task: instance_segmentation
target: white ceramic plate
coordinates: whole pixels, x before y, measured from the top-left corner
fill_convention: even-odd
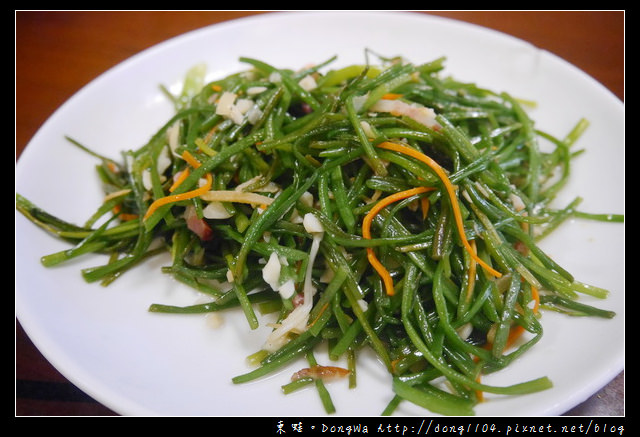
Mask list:
[[[101,200],[100,188],[94,172],[94,160],[68,144],[63,137],[68,134],[103,154],[118,158],[120,150],[139,148],[168,118],[173,110],[157,87],[160,83],[178,90],[187,68],[205,61],[212,77],[219,77],[248,67],[238,62],[240,56],[256,57],[280,67],[300,67],[339,55],[335,66],[364,61],[365,47],[386,55],[401,55],[418,64],[446,55],[448,72],[456,77],[540,103],[532,115],[538,127],[561,137],[583,116],[592,124],[578,145],[588,151],[576,161],[572,179],[559,201],[563,203],[578,195],[585,197],[581,209],[593,212],[624,212],[624,119],[622,103],[587,75],[549,53],[506,35],[463,23],[412,13],[304,13],[271,14],[224,23],[189,33],[151,48],[110,70],[76,94],[45,123],[22,154],[16,168],[16,190],[45,209],[72,222],[82,223]],[[167,258],[150,261],[123,276],[107,288],[83,282],[79,269],[104,263],[104,259],[92,255],[58,268],[46,269],[39,264],[39,257],[66,247],[16,214],[16,315],[32,340],[50,362],[71,381],[106,406],[123,415],[309,416],[325,414],[313,388],[285,397],[279,388],[301,364],[268,378],[245,385],[232,385],[231,378],[249,370],[244,358],[260,348],[269,328],[249,331],[241,313],[224,314],[224,326],[211,330],[204,316],[173,316],[147,313],[150,303],[190,304],[198,300],[195,293],[159,273]],[[589,397],[624,368],[624,225],[572,221],[564,226],[542,246],[581,281],[610,289],[611,297],[598,305],[618,312],[615,320],[575,319],[547,312],[542,319],[546,334],[536,347],[506,370],[484,379],[487,384],[505,385],[547,375],[555,388],[540,393],[517,397],[490,396],[476,410],[477,415],[559,415]],[[359,359],[358,388],[352,391],[339,381],[329,385],[339,416],[378,416],[392,396],[389,377],[375,357],[364,355]],[[403,403],[397,415],[429,415],[427,411]],[[331,364],[319,353],[322,363]]]

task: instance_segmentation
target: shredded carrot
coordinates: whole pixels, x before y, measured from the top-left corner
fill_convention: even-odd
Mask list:
[[[163,197],[156,200],[152,203],[145,214],[144,219],[146,219],[161,206],[172,203],[197,197],[209,191],[212,185],[213,180],[211,174],[207,173],[206,176],[206,183],[202,186],[194,190],[179,194]]]
[[[511,327],[511,328],[505,344],[505,349],[507,349],[513,345],[516,341],[524,333],[525,329],[520,325],[515,325]],[[534,302],[533,312],[536,314],[538,313],[540,301],[539,298],[539,293],[536,287],[531,286],[532,294],[532,298]],[[487,350],[492,348],[492,342],[487,342],[483,347]]]
[[[392,203],[418,194],[434,190],[436,188],[430,187],[418,187],[395,193],[380,200],[366,215],[363,220],[362,230],[362,234],[365,239],[371,239],[371,234],[370,230],[373,219],[381,210]],[[394,288],[393,281],[389,272],[378,259],[372,247],[367,247],[367,257],[370,263],[379,274],[383,281],[387,295],[392,296],[394,293]]]
[[[422,216],[423,220],[425,220],[428,214],[430,206],[430,202],[428,198],[427,199],[426,197],[421,199],[421,204]]]
[[[428,165],[434,171],[444,184],[450,198],[453,211],[461,241],[471,256],[488,272],[495,277],[502,277],[501,273],[494,269],[486,263],[473,251],[465,234],[461,211],[456,198],[454,186],[450,181],[443,168],[430,157],[412,148],[397,143],[389,142],[382,142],[376,146],[384,149],[399,152],[415,158]]]
[[[505,344],[505,348],[509,348],[521,337],[525,330],[521,325],[514,325],[510,330],[507,340]]]
[[[114,214],[118,215],[121,220],[126,221],[134,220],[138,218],[138,214],[121,213],[121,205],[116,205],[112,210]]]
[[[218,92],[222,90],[222,87],[221,86],[216,84],[212,84],[212,86],[211,86],[213,90]]]
[[[194,168],[198,168],[200,166],[200,162],[187,150],[184,150],[181,156],[184,160],[190,165]]]
[[[505,348],[509,348],[515,343],[517,339],[519,339],[525,330],[521,325],[514,325],[510,330],[505,346]],[[476,390],[476,395],[479,401],[483,401],[483,391]],[[484,345],[484,349],[488,350],[492,348],[492,343],[488,343]],[[481,377],[481,373],[477,377],[476,381],[480,383]],[[474,361],[477,361],[477,357],[474,357]]]
[[[387,93],[382,96],[382,99],[387,100],[395,100],[402,97],[402,94],[394,93]]]
[[[161,206],[172,203],[197,197],[209,191],[213,183],[213,179],[210,173],[206,173],[206,183],[202,186],[191,191],[179,194],[163,197],[155,200],[150,206],[145,214],[144,219],[146,219]],[[185,150],[182,154],[183,159],[193,167],[198,168],[200,164],[191,153]]]
[[[511,347],[521,336],[526,330],[520,325],[514,325],[510,330],[505,346],[505,348]],[[532,297],[535,303],[533,310],[534,313],[537,314],[539,309],[539,293],[536,287],[532,286],[531,288],[532,292]],[[478,390],[476,394],[478,401],[483,401],[483,392]],[[488,350],[492,348],[492,344],[489,342],[486,343],[483,348]],[[479,374],[476,380],[479,383],[481,379],[481,375]],[[478,361],[478,357],[474,357],[474,361]]]
[[[476,390],[476,397],[478,402],[483,402],[484,400],[484,396],[483,391],[479,390]],[[481,374],[479,374],[476,378],[476,382],[481,383]]]
[[[171,187],[169,189],[170,192],[172,192],[189,176],[190,172],[188,168],[182,171],[175,180]]]
[[[113,161],[109,161],[108,160],[107,165],[108,168],[111,172],[116,173],[118,172],[118,168],[115,163],[111,162]]]
[[[505,349],[510,348],[521,336],[526,330],[520,325],[514,325],[510,330],[507,340],[505,344]],[[479,390],[476,390],[476,396],[479,402],[482,402],[484,399],[483,392]],[[488,342],[482,347],[487,350],[490,350],[493,346],[491,342]],[[481,381],[481,374],[479,374],[476,379],[477,383]],[[474,357],[474,361],[478,362],[478,357]]]
[[[534,314],[537,314],[539,310],[540,301],[539,292],[537,288],[531,285],[532,297],[534,301],[534,305],[533,310]]]
[[[525,330],[521,325],[513,325],[510,329],[507,339],[505,343],[505,349],[509,348],[521,337]],[[487,342],[483,347],[484,349],[489,350],[493,347],[493,342]]]
[[[387,295],[392,296],[395,294],[395,291],[392,277],[388,271],[384,266],[377,258],[372,248],[367,248],[367,257],[370,263],[378,273],[382,279],[386,290]]]
[[[468,279],[466,298],[466,302],[470,302],[475,284],[476,268],[477,263],[474,257],[470,261],[468,272],[469,280]],[[470,244],[474,253],[476,253],[476,245],[473,239]]]
[[[206,144],[208,144],[215,133],[218,129],[218,125],[214,125],[207,133],[203,140]]]
[[[401,358],[398,358],[391,361],[391,370],[394,375],[396,372],[396,368],[398,363],[400,362]]]
[[[320,318],[326,310],[328,308],[329,302],[326,302],[322,307],[319,313],[315,319],[307,326],[307,329],[312,327]]]

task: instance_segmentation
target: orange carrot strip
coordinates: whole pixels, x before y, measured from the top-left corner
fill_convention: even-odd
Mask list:
[[[468,303],[471,299],[475,283],[476,267],[477,263],[474,257],[470,261],[468,274],[469,278],[469,281],[467,285],[466,300]],[[473,239],[470,244],[474,253],[476,253],[476,245]]]
[[[478,402],[483,402],[484,400],[484,395],[482,391],[480,390],[476,390],[476,397]],[[479,374],[476,379],[476,382],[480,383],[481,381],[481,374]]]
[[[378,273],[382,279],[385,287],[386,292],[388,296],[393,296],[395,293],[395,291],[392,277],[388,271],[384,266],[378,259],[375,254],[372,248],[367,248],[367,257],[370,263]]]
[[[514,325],[510,330],[506,343],[505,348],[511,347],[520,336],[524,333],[525,329],[519,325]],[[483,402],[484,398],[483,392],[479,390],[476,391],[476,396],[479,402]],[[492,348],[492,343],[488,342],[483,346],[484,349],[489,350]],[[477,383],[481,381],[481,374],[479,374],[476,379]],[[478,357],[474,357],[474,361],[478,362]]]
[[[421,199],[421,207],[423,220],[425,220],[428,214],[429,209],[430,207],[430,203],[429,199],[425,197]]]
[[[200,166],[200,162],[187,150],[184,150],[181,156],[184,160],[190,165],[194,168],[198,168]]]
[[[208,132],[204,138],[203,141],[204,139],[205,144],[208,144],[211,139],[215,133],[218,129],[218,125],[214,125]]]
[[[188,168],[182,171],[169,189],[170,192],[172,192],[188,177],[190,173]]]
[[[117,205],[113,208],[112,212],[117,215],[120,219],[124,221],[128,221],[133,220],[138,218],[138,214],[121,213],[121,205]]]
[[[521,325],[515,325],[510,329],[509,334],[507,340],[505,344],[505,348],[509,348],[510,347],[521,337],[525,330]]]
[[[521,325],[516,325],[511,328],[507,339],[505,348],[511,347],[520,336],[524,333],[525,329]],[[537,314],[539,307],[539,293],[536,287],[531,286],[532,293],[532,297],[535,303],[533,310]],[[478,391],[476,393],[479,401],[483,401],[483,396],[482,392]],[[484,345],[484,349],[490,350],[492,346],[491,342]],[[477,381],[480,382],[481,375],[478,375]],[[474,361],[477,361],[477,357],[475,357]]]
[[[312,327],[320,318],[326,310],[328,308],[329,302],[326,302],[322,307],[319,313],[316,317],[307,327],[307,329]]]
[[[118,171],[118,169],[116,165],[112,161],[108,161],[106,165],[107,165],[108,169],[112,172],[117,173]]]
[[[163,197],[156,200],[152,203],[145,214],[144,219],[146,219],[161,206],[171,203],[189,199],[197,197],[209,191],[212,185],[213,180],[211,174],[207,173],[206,178],[207,182],[202,186],[194,190],[179,194]]]
[[[537,314],[539,309],[540,301],[539,292],[537,288],[531,285],[532,297],[534,301],[534,305],[533,310],[534,314]]]
[[[389,142],[383,142],[377,145],[377,147],[402,153],[415,158],[428,165],[434,171],[444,184],[450,198],[453,211],[461,241],[472,257],[488,272],[495,277],[502,277],[501,273],[491,267],[475,254],[468,241],[465,234],[461,211],[457,201],[454,188],[443,168],[438,163],[428,156],[414,149],[397,143]]]
[[[507,349],[513,345],[518,338],[524,333],[525,329],[520,325],[515,325],[511,327],[505,346],[505,349]],[[532,293],[532,297],[535,303],[533,308],[533,312],[537,313],[539,309],[540,300],[539,299],[539,293],[536,287],[531,286]],[[492,343],[487,342],[483,347],[489,351],[492,347]]]
[[[381,98],[385,100],[395,100],[402,97],[402,94],[394,93],[385,93]]]
[[[513,345],[521,336],[525,331],[524,327],[520,325],[515,325],[511,327],[505,346],[505,349],[507,349]],[[531,288],[532,292],[532,297],[535,303],[534,305],[533,312],[536,313],[538,312],[539,304],[539,294],[537,288],[532,286]],[[492,345],[488,345],[488,349],[490,349]]]
[[[515,325],[510,328],[509,334],[507,340],[505,344],[505,350],[512,346],[520,337],[526,330],[520,325]],[[483,349],[489,350],[493,347],[493,343],[489,342],[483,345]]]
[[[411,189],[396,193],[386,197],[379,201],[366,215],[363,220],[362,230],[362,234],[365,239],[371,239],[371,235],[370,231],[372,222],[375,216],[383,209],[392,203],[412,196],[418,194],[434,190],[434,187],[416,187]],[[370,263],[378,273],[383,281],[388,296],[394,295],[394,290],[393,281],[388,271],[377,258],[372,247],[367,247],[367,257]]]
[[[161,206],[172,203],[197,197],[209,191],[213,183],[213,179],[210,173],[206,173],[206,183],[202,186],[194,190],[179,194],[163,197],[155,200],[148,209],[143,219],[146,219]],[[185,150],[182,154],[182,158],[193,167],[198,168],[201,164],[196,160],[191,153]]]

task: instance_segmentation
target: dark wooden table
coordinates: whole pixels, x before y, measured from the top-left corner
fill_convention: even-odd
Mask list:
[[[131,56],[160,42],[188,31],[216,23],[262,12],[247,11],[127,12],[65,12],[15,11],[16,99],[16,160],[37,130],[56,109],[82,87],[106,70]],[[421,11],[477,24],[515,36],[558,55],[594,77],[624,102],[624,11],[567,11],[563,12],[477,11]],[[16,416],[106,416],[116,414],[81,392],[51,366],[33,345],[16,319]],[[624,416],[624,374],[620,375],[591,398],[566,414],[577,416]]]

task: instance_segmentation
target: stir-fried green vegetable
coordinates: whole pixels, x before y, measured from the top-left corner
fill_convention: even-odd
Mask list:
[[[552,309],[574,315],[611,318],[615,314],[576,301],[581,293],[604,299],[609,291],[580,282],[537,247],[538,241],[570,217],[623,222],[623,216],[578,212],[579,198],[558,210],[551,203],[570,175],[572,147],[588,124],[584,119],[562,140],[537,129],[519,99],[443,76],[444,58],[417,66],[398,58],[328,70],[333,59],[301,71],[284,70],[255,59],[243,58],[248,70],[205,84],[202,66],[190,71],[181,96],[171,96],[177,113],[141,148],[123,152],[121,162],[94,153],[76,141],[71,142],[97,157],[97,171],[107,196],[85,225],[70,224],[45,212],[17,193],[16,207],[33,222],[72,245],[69,249],[42,257],[44,266],[52,266],[87,253],[109,254],[108,263],[81,271],[86,281],[107,284],[148,257],[169,250],[172,261],[162,271],[212,297],[211,302],[184,307],[152,304],[149,311],[169,313],[206,313],[241,307],[251,330],[259,326],[256,310],[278,313],[278,323],[252,359],[256,369],[233,379],[238,384],[260,378],[303,356],[310,365],[282,384],[284,393],[315,383],[327,412],[335,411],[325,379],[346,376],[355,388],[358,353],[371,347],[393,377],[389,405],[381,414],[391,414],[400,402],[409,401],[439,414],[472,414],[483,393],[520,395],[550,388],[552,383],[545,376],[506,387],[482,384],[480,376],[498,371],[533,347],[542,337],[541,309]],[[328,345],[330,360],[347,359],[347,369],[318,364],[313,350],[321,343]]]

